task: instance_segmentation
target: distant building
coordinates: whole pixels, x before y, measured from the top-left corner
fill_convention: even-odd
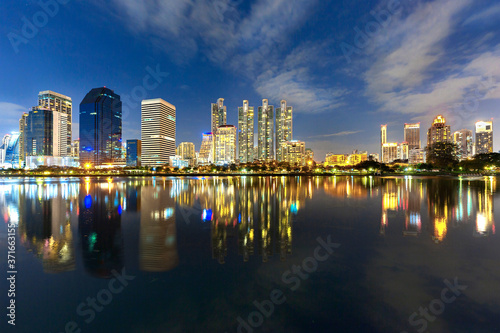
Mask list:
[[[238,108],[238,141],[239,159],[240,163],[248,163],[254,161],[253,149],[254,145],[254,107],[249,106],[248,100],[243,100],[243,106]]]
[[[80,146],[80,140],[76,139],[78,140],[74,140],[71,145],[71,157],[78,158],[79,158]]]
[[[215,146],[214,135],[211,131],[207,133],[203,133],[202,141],[199,154],[198,160],[198,164],[204,165],[214,163],[215,157]]]
[[[182,159],[188,161],[190,166],[194,166],[195,164],[195,160],[196,156],[195,151],[195,147],[194,143],[188,142],[184,142],[180,143],[177,149],[177,155],[181,156]]]
[[[493,152],[493,121],[480,121],[475,123],[476,141],[476,146],[475,153],[476,155],[481,154],[487,154]]]
[[[38,106],[42,108],[47,108],[51,110],[63,113],[67,115],[67,128],[66,132],[67,136],[67,156],[71,155],[72,131],[72,101],[71,97],[66,96],[49,90],[39,92],[38,97]]]
[[[82,165],[91,164],[95,166],[114,163],[122,158],[122,103],[119,95],[115,94],[113,90],[105,87],[93,88],[84,98],[80,104],[80,162]]]
[[[262,105],[258,109],[258,158],[260,161],[264,161],[268,162],[274,160],[274,106],[270,105],[269,104],[267,99],[262,99]]]
[[[169,158],[169,163],[170,167],[177,168],[181,169],[186,168],[190,166],[190,161],[186,159],[183,159],[182,156],[178,155],[174,155]]]
[[[216,136],[215,155],[215,163],[219,165],[226,165],[236,163],[237,156],[236,155],[236,142],[237,130],[235,126],[231,125],[223,125],[218,127]]]
[[[141,104],[141,114],[142,152],[141,165],[151,167],[165,165],[170,163],[170,157],[175,156],[176,144],[176,110],[175,106],[160,98],[155,99],[143,100]]]
[[[217,128],[220,126],[226,125],[227,123],[227,108],[224,104],[224,100],[223,98],[219,98],[216,104],[211,104],[211,123],[212,133],[217,133]]]
[[[384,162],[384,151],[383,147],[387,142],[387,125],[381,125],[381,135],[380,139],[381,151],[381,161]]]
[[[446,120],[443,116],[439,115],[434,119],[433,123],[429,129],[427,135],[427,146],[430,147],[436,143],[443,142],[451,142],[452,138],[451,129],[450,125],[446,125]]]
[[[348,164],[353,166],[368,160],[368,153],[366,152],[357,152],[348,156]]]
[[[40,107],[34,107],[29,113],[26,122],[24,141],[26,158],[25,163],[27,168],[31,169],[41,166],[77,166],[75,159],[68,155],[67,146],[67,114]]]
[[[398,143],[384,143],[382,147],[382,163],[391,163],[398,159],[398,153],[399,147]]]
[[[127,140],[126,143],[126,163],[127,167],[139,167],[141,166],[142,144],[141,140]]]
[[[19,134],[20,132],[19,141],[19,166],[20,168],[24,168],[26,164],[25,139],[26,133],[25,135],[26,125],[26,121],[29,114],[28,113],[24,113],[19,121]]]
[[[288,162],[292,166],[296,165],[301,166],[305,165],[306,161],[305,142],[296,140],[291,140],[293,141],[282,142],[280,147],[280,151],[282,155],[282,162]]]
[[[339,154],[329,153],[326,155],[325,162],[325,166],[344,166],[348,164],[348,160],[349,156],[348,154]]]
[[[369,154],[369,160],[372,161],[378,162],[380,161],[379,154],[375,153],[371,153],[373,154]]]
[[[398,159],[401,160],[408,160],[409,158],[409,144],[406,142],[404,142],[398,145]]]
[[[314,153],[312,149],[310,148],[306,148],[305,152],[306,156],[306,161],[307,163],[312,162],[314,162]]]
[[[4,136],[2,143],[0,146],[0,167],[5,168],[15,168],[15,169],[19,168],[19,156],[20,146],[19,142],[20,134],[19,132],[13,132]]]
[[[471,130],[466,129],[462,129],[453,133],[453,141],[458,147],[458,156],[460,160],[465,160],[473,156],[474,146],[473,138],[473,134]]]
[[[404,127],[404,141],[408,143],[408,148],[409,150],[414,149],[420,149],[421,147],[420,134],[420,123],[416,123],[412,124],[405,124]]]
[[[276,159],[279,161],[283,161],[285,160],[282,150],[281,152],[282,143],[287,142],[291,142],[293,139],[293,107],[287,105],[287,100],[281,100],[280,107],[276,109],[276,148],[277,146]]]
[[[416,164],[425,163],[426,159],[425,156],[425,149],[419,148],[421,149],[413,149],[409,151],[409,164],[415,165]]]

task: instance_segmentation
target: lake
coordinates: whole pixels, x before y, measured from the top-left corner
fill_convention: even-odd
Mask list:
[[[12,281],[3,279],[0,284],[3,310],[15,299],[15,327],[8,330],[19,332],[130,332],[134,333],[175,332],[500,332],[500,242],[495,222],[500,220],[499,184],[496,177],[466,178],[438,177],[259,177],[75,178],[0,178],[0,243],[2,272],[8,272],[8,233],[15,229],[15,295],[6,297]],[[7,308],[1,326],[7,328]]]

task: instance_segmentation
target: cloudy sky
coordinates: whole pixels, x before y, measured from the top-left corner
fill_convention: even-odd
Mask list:
[[[237,126],[237,108],[247,98],[256,109],[265,97],[276,106],[282,98],[294,107],[294,139],[304,140],[316,153],[316,160],[323,160],[326,152],[346,153],[356,149],[379,153],[379,130],[381,124],[388,124],[389,141],[403,141],[403,123],[421,122],[423,144],[426,130],[437,113],[445,115],[453,130],[472,128],[475,121],[493,118],[496,129],[500,106],[500,4],[492,0],[446,0],[430,1],[408,0],[394,1],[244,0],[57,0],[43,0],[45,10],[38,1],[3,0],[1,5],[0,44],[0,134],[16,130],[20,114],[36,104],[38,91],[51,90],[73,97],[74,138],[78,138],[78,117],[79,103],[91,88],[105,86],[114,90],[124,101],[124,139],[140,138],[140,99],[161,97],[177,107],[177,142],[192,141],[199,150],[202,132],[210,130],[210,104],[223,97],[228,108],[228,122]],[[500,150],[500,135],[495,135],[495,151]]]

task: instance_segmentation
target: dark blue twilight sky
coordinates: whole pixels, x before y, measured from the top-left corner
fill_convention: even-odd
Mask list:
[[[59,8],[47,7],[52,15],[44,15],[39,1],[2,0],[0,6],[0,134],[16,130],[20,114],[36,104],[39,90],[52,90],[72,97],[74,105],[74,138],[78,137],[78,104],[92,87],[107,86],[123,97],[132,96],[124,105],[124,139],[140,138],[140,103],[143,80],[149,70],[158,68],[163,74],[157,87],[148,81],[147,98],[162,98],[177,106],[177,142],[192,141],[199,150],[201,133],[210,129],[210,104],[223,96],[228,107],[228,123],[237,125],[237,108],[245,98],[256,108],[266,97],[276,106],[283,97],[294,107],[294,139],[304,140],[316,153],[316,160],[323,160],[326,152],[346,153],[356,149],[379,152],[379,130],[381,124],[389,124],[389,141],[402,141],[404,122],[422,122],[422,143],[433,116],[444,113],[453,129],[472,128],[476,120],[498,118],[500,105],[500,2],[491,0],[387,1],[347,0],[330,1],[308,0],[85,0],[59,0]],[[27,21],[39,24],[36,32],[23,27]],[[496,133],[494,150],[500,150],[500,135]],[[42,0],[42,4],[55,1]]]

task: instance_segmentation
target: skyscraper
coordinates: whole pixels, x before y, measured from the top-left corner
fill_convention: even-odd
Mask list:
[[[218,131],[216,135],[215,160],[216,164],[221,165],[225,165],[235,163],[237,158],[236,151],[236,140],[237,130],[235,126],[231,125],[223,125],[218,127]]]
[[[38,106],[43,108],[47,108],[53,111],[61,112],[67,115],[67,128],[66,132],[67,138],[67,156],[71,155],[72,129],[72,101],[71,97],[66,96],[49,90],[39,92],[38,97]]]
[[[434,120],[433,123],[429,129],[427,135],[427,146],[431,146],[439,142],[451,142],[452,138],[451,127],[448,125],[446,125],[446,119],[442,115],[438,115]]]
[[[169,164],[170,158],[175,156],[176,144],[176,110],[175,106],[160,98],[157,99],[143,100],[141,104],[141,115],[142,119],[141,123],[142,141],[142,160],[141,162],[143,166],[159,166]]]
[[[23,168],[25,165],[26,156],[25,147],[25,139],[26,133],[25,135],[27,116],[28,118],[28,113],[24,113],[19,121],[19,134],[20,132],[19,140],[19,160],[20,168]]]
[[[201,164],[209,164],[214,162],[215,156],[215,147],[214,134],[210,132],[206,133],[203,133],[203,136],[199,154],[199,158],[198,163]]]
[[[381,142],[380,140],[381,148],[381,160],[384,164],[384,144],[388,143],[387,142],[387,125],[381,125]]]
[[[253,152],[254,142],[254,107],[249,106],[248,100],[243,100],[243,106],[238,108],[238,124],[239,130],[238,136],[239,158],[240,163],[246,163],[253,162],[254,158]]]
[[[408,143],[408,148],[409,150],[416,149],[420,149],[421,145],[420,136],[420,123],[417,123],[413,124],[405,124],[404,127],[404,141]]]
[[[306,160],[305,143],[306,142],[295,140],[292,141],[282,142],[280,148],[282,155],[282,162],[288,162],[292,166],[301,166],[305,165]]]
[[[227,109],[225,105],[224,107],[224,100],[223,98],[219,98],[216,104],[211,104],[211,123],[212,133],[216,134],[217,133],[217,129],[219,126],[226,125],[227,123]]]
[[[458,156],[460,160],[465,160],[468,158],[473,156],[473,150],[474,144],[472,131],[467,129],[464,129],[454,132],[453,137],[453,141],[458,147]]]
[[[141,140],[127,140],[126,143],[126,147],[127,151],[126,156],[126,163],[127,167],[140,167],[141,165]]]
[[[487,154],[493,152],[493,121],[479,121],[475,123],[476,141],[476,145],[475,154]]]
[[[278,161],[284,161],[283,153],[281,150],[281,145],[283,142],[292,141],[293,137],[293,107],[287,106],[286,100],[281,100],[280,107],[276,109],[276,144],[277,152],[276,156]]]
[[[258,109],[258,159],[262,161],[270,161],[274,160],[274,142],[273,138],[274,130],[274,107],[268,104],[268,100],[263,98],[262,105]]]
[[[40,107],[34,107],[26,118],[26,122],[24,142],[26,156],[43,156],[62,157],[67,156],[66,142],[67,118],[67,114]]]
[[[82,165],[91,164],[96,166],[108,163],[112,163],[121,158],[122,152],[122,103],[119,95],[115,94],[114,91],[105,87],[92,89],[84,98],[80,104],[80,162]]]

